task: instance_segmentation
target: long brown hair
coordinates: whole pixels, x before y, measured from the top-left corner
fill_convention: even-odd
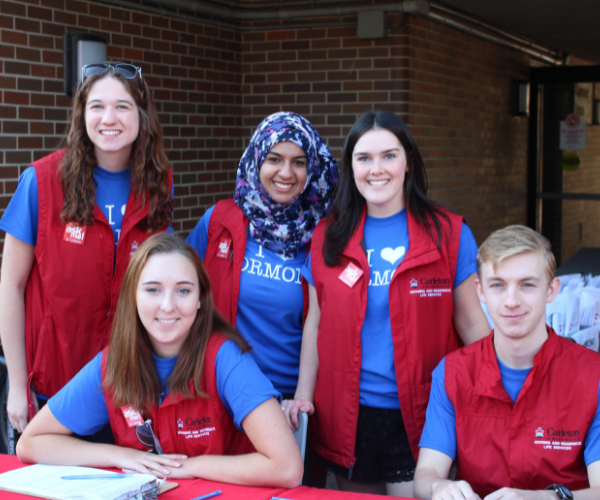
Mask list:
[[[96,164],[94,146],[87,133],[85,119],[85,111],[88,95],[93,85],[103,78],[114,78],[120,81],[132,97],[138,109],[139,117],[139,131],[138,136],[132,145],[131,160],[131,176],[132,188],[136,197],[142,205],[149,202],[149,213],[139,224],[141,228],[150,231],[156,230],[171,222],[171,194],[169,188],[169,165],[163,147],[160,123],[147,84],[139,78],[126,79],[123,75],[109,68],[104,72],[90,76],[79,87],[73,103],[72,121],[66,140],[66,151],[61,164],[59,174],[64,194],[64,206],[60,216],[64,222],[75,222],[86,227],[94,223],[95,189],[96,185],[93,175]]]
[[[200,287],[200,307],[188,334],[181,347],[174,370],[167,380],[169,394],[184,398],[200,397],[208,397],[202,388],[201,378],[206,349],[211,333],[215,331],[236,342],[244,353],[249,351],[250,347],[237,331],[223,318],[214,306],[209,278],[200,258],[190,245],[174,235],[162,232],[154,235],[144,242],[132,257],[125,275],[113,324],[107,359],[103,388],[110,390],[113,396],[111,403],[116,406],[132,405],[139,410],[148,410],[158,401],[161,389],[152,356],[150,339],[139,317],[137,310],[136,294],[139,278],[150,257],[160,254],[180,254],[189,260],[196,270]],[[189,389],[191,379],[195,394]]]

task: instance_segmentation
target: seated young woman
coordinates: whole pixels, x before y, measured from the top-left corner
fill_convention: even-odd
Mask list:
[[[208,275],[195,251],[186,243],[173,235],[162,233],[150,237],[134,254],[125,275],[109,345],[78,373],[38,414],[26,428],[17,446],[17,455],[24,462],[116,468],[170,478],[200,478],[237,484],[294,487],[300,483],[303,470],[301,455],[278,402],[279,394],[250,357],[248,344],[220,315],[214,307]],[[107,423],[111,425],[116,445],[89,443],[72,436],[93,434]]]

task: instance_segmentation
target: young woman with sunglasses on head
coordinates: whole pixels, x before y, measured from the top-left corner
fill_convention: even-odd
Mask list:
[[[240,484],[287,487],[297,487],[302,475],[302,460],[299,449],[279,405],[277,392],[253,361],[247,344],[215,309],[208,275],[195,251],[185,242],[169,233],[153,235],[143,244],[132,258],[124,279],[109,346],[89,363],[43,408],[26,429],[17,447],[18,458],[27,462],[119,468],[174,478],[199,478]],[[72,436],[72,431],[84,436],[92,433],[110,421],[117,446],[84,442]],[[160,454],[147,453],[149,447]]]
[[[411,497],[418,443],[423,427],[433,369],[446,354],[489,333],[489,328],[474,289],[477,247],[473,236],[461,217],[444,210],[427,198],[427,184],[424,163],[412,136],[401,119],[386,110],[363,115],[351,129],[344,148],[342,173],[331,215],[314,230],[312,251],[302,272],[309,283],[309,309],[304,331],[298,388],[295,401],[284,401],[285,410],[294,425],[298,410],[315,413],[313,444],[323,467],[335,473],[342,490]]]
[[[0,229],[6,231],[0,287],[0,336],[7,361],[10,384],[7,409],[10,421],[16,431],[22,432],[40,404],[53,395],[107,344],[123,276],[131,255],[150,234],[166,230],[171,220],[172,175],[163,147],[159,121],[147,86],[142,77],[140,68],[128,64],[94,63],[83,67],[83,81],[73,99],[72,121],[66,140],[66,148],[38,160],[21,176],[17,190],[0,223]]]
[[[304,308],[307,304],[306,285],[302,285],[300,271],[304,263],[314,228],[331,204],[333,190],[337,181],[337,164],[320,135],[306,119],[294,112],[278,112],[264,119],[256,129],[239,164],[234,198],[221,201],[207,211],[187,240],[201,256],[211,278],[216,305],[224,316],[238,329],[252,348],[251,354],[262,371],[285,398],[293,398],[298,379]],[[307,453],[305,485],[319,485],[312,482],[312,452]]]

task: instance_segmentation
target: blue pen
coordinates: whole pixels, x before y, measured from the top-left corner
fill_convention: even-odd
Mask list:
[[[86,480],[91,479],[110,479],[112,480],[126,478],[133,476],[133,473],[117,473],[113,474],[109,474],[89,475],[80,475],[62,476],[61,479],[66,480]]]
[[[216,496],[221,494],[222,493],[221,490],[217,490],[217,491],[212,492],[193,499],[191,500],[205,500]]]
[[[269,500],[291,500],[289,499],[278,497],[273,497]]]

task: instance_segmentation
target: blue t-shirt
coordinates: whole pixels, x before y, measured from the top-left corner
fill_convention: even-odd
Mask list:
[[[260,245],[248,235],[240,280],[240,290],[236,321],[236,327],[252,347],[251,354],[260,368],[278,391],[285,394],[294,394],[297,385],[303,324],[302,320],[304,303],[301,282],[301,271],[306,255],[306,247],[301,249],[295,259],[286,260]],[[186,240],[197,251],[201,258],[205,259],[209,223],[214,207],[210,207]]]
[[[365,318],[361,331],[361,345],[362,351],[360,381],[360,404],[376,408],[399,409],[399,405],[391,325],[389,311],[389,285],[396,269],[402,261],[409,248],[409,239],[406,209],[386,218],[377,218],[367,215],[364,227],[364,236],[369,266],[370,279],[367,294],[367,306]],[[458,286],[476,270],[477,245],[471,231],[466,224],[462,224],[454,286]],[[310,255],[301,272],[307,281],[314,285],[312,274]]]
[[[229,340],[222,344],[217,355],[215,364],[218,394],[238,429],[243,430],[241,424],[248,414],[262,403],[273,397],[280,399],[280,395],[268,380],[260,371],[250,356],[242,353],[236,342]],[[60,423],[76,434],[83,435],[93,435],[109,423],[109,418],[101,382],[102,351],[80,371],[73,379],[48,401],[49,408]],[[174,369],[177,357],[162,359],[152,354],[162,388],[161,402],[166,395],[166,381]]]
[[[430,448],[445,454],[454,460],[457,452],[456,421],[455,410],[446,392],[445,385],[445,357],[432,373],[433,379],[429,402],[426,414],[426,421],[419,445],[422,448]],[[517,399],[530,369],[512,369],[498,360],[503,386],[514,403]],[[599,405],[585,439],[584,459],[587,466],[600,459],[600,405]],[[599,388],[599,401],[600,399],[600,386]]]
[[[39,209],[37,179],[35,168],[29,167],[20,177],[17,189],[12,198],[0,222],[0,228],[20,240],[33,246],[36,245],[38,226]],[[94,171],[94,178],[97,184],[95,192],[96,203],[100,208],[113,230],[115,241],[115,250],[120,236],[122,222],[131,187],[131,172],[130,168],[117,172],[109,171],[97,166]]]

